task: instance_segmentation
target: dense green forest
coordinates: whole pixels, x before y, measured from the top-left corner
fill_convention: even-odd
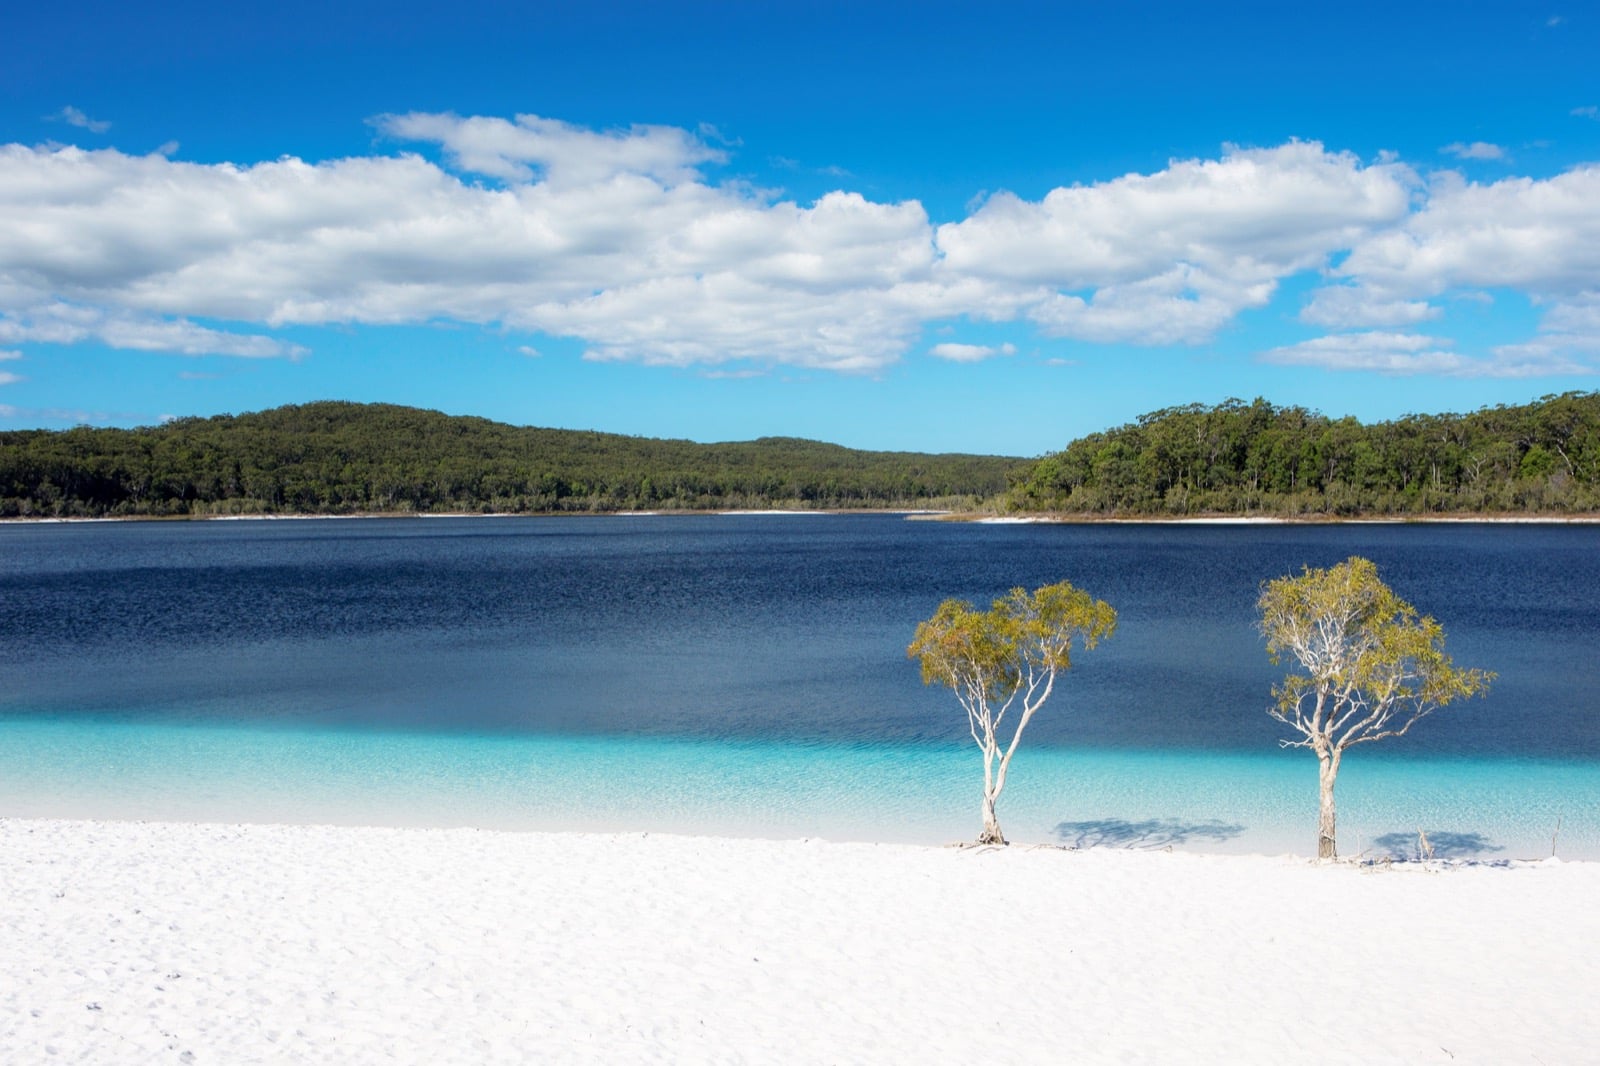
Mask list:
[[[1498,406],[1463,415],[1416,415],[1368,426],[1262,400],[1170,408],[1070,443],[1065,450],[1036,461],[986,456],[867,452],[789,437],[710,445],[597,433],[529,428],[396,406],[324,402],[241,415],[183,419],[148,428],[0,432],[0,517],[402,512],[532,512],[756,508],[895,508],[1000,509],[1093,517],[1228,514],[1318,516],[1529,513],[1558,514],[1600,511],[1600,393],[1568,393],[1521,406]]]
[[[929,507],[970,507],[1003,494],[1010,474],[1029,465],[1019,459],[858,451],[811,441],[782,438],[710,445],[588,432],[527,428],[397,406],[322,402],[243,415],[183,419],[132,430],[82,427],[65,431],[0,431],[0,516],[172,516],[273,513],[616,511],[629,509]]]
[[[1012,509],[1090,515],[1268,514],[1290,516],[1414,515],[1437,513],[1567,513],[1600,511],[1600,393],[1566,393],[1521,406],[1498,406],[1463,415],[1414,415],[1366,427],[1352,418],[1332,419],[1301,407],[1277,407],[1261,399],[1169,408],[1146,415],[1131,424],[1084,437],[1038,462],[1016,479],[1006,500]]]

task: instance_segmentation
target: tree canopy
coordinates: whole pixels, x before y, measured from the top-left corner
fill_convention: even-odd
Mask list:
[[[1136,422],[1087,436],[1040,460],[1015,480],[1007,500],[1015,510],[1085,514],[1177,515],[1207,513],[1345,516],[1517,512],[1554,513],[1600,510],[1600,393],[1565,393],[1524,405],[1486,408],[1470,414],[1413,415],[1365,426],[1352,418],[1333,419],[1302,407],[1278,407],[1262,399],[1166,408],[1140,417]]]
[[[1488,408],[1466,415],[1415,415],[1371,425],[1259,400],[1166,408],[1119,427],[1088,435],[1041,459],[864,451],[790,437],[718,444],[523,427],[384,404],[315,403],[235,416],[179,419],[152,428],[0,431],[0,517],[396,512],[538,512],[751,508],[893,508],[998,509],[1083,516],[1230,514],[1321,516],[1600,512],[1600,393],[1566,393],[1525,405]]]
[[[968,601],[945,600],[931,617],[918,626],[907,655],[920,661],[923,683],[944,685],[952,689],[967,715],[970,734],[983,754],[985,780],[982,810],[984,828],[978,843],[1006,844],[994,809],[1026,725],[1051,694],[1058,674],[1069,670],[1075,642],[1090,650],[1116,630],[1116,611],[1065,581],[1026,592],[1020,586],[994,602],[988,611],[977,611]],[[1016,712],[1009,742],[1002,739],[1003,721],[1014,708]]]
[[[1258,598],[1259,626],[1274,664],[1290,657],[1302,672],[1291,672],[1273,691],[1272,717],[1292,727],[1299,737],[1281,741],[1284,746],[1310,748],[1319,760],[1321,789],[1318,857],[1336,858],[1335,780],[1344,751],[1354,745],[1403,735],[1420,719],[1455,700],[1483,693],[1495,675],[1481,670],[1457,668],[1445,652],[1443,627],[1397,596],[1379,577],[1376,566],[1365,558],[1353,557],[1329,569],[1306,568],[1302,574],[1268,581]]]
[[[200,515],[250,513],[452,512],[491,511],[504,513],[753,507],[839,508],[966,506],[1001,493],[1018,460],[984,456],[859,451],[812,441],[784,438],[717,444],[522,427],[404,407],[327,402],[284,407],[247,415],[179,420],[139,429],[0,432],[0,516]]]

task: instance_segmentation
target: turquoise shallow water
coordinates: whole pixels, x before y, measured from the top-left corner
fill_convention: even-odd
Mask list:
[[[976,749],[919,745],[712,741],[657,738],[494,736],[318,731],[39,719],[0,721],[0,813],[13,816],[485,827],[511,829],[692,832],[730,835],[944,843],[975,836],[981,770]],[[1308,853],[1314,846],[1315,768],[1310,755],[1297,751],[1244,754],[1025,747],[1018,755],[999,813],[1013,842],[1185,849],[1231,853]],[[1440,856],[1494,859],[1547,857],[1558,822],[1557,855],[1600,860],[1600,767],[1581,761],[1385,757],[1359,750],[1347,760],[1339,784],[1341,853],[1409,857],[1423,828]]]
[[[1308,753],[1277,748],[1283,729],[1264,712],[1284,669],[1269,662],[1254,624],[1260,582],[1362,553],[1397,590],[1444,623],[1456,661],[1498,672],[1489,695],[1444,709],[1404,737],[1352,751],[1340,779],[1341,847],[1346,854],[1410,854],[1420,827],[1442,854],[1491,858],[1546,856],[1559,819],[1558,854],[1600,859],[1600,702],[1593,637],[1600,632],[1600,526],[1076,526],[909,522],[890,516],[705,516],[626,518],[0,526],[0,814],[668,831],[940,843],[975,836],[981,768],[952,695],[922,685],[904,650],[916,627],[948,595],[984,601],[1011,588],[1067,578],[1117,607],[1118,633],[1075,666],[1030,727],[1000,811],[1016,841],[1306,853],[1314,843],[1315,765]]]

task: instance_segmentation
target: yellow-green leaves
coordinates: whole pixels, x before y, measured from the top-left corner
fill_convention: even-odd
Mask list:
[[[1376,566],[1365,558],[1355,557],[1328,569],[1306,568],[1302,574],[1267,582],[1258,601],[1259,625],[1274,663],[1289,655],[1305,673],[1291,673],[1273,692],[1277,705],[1272,714],[1303,733],[1306,746],[1334,749],[1405,732],[1415,720],[1454,700],[1483,693],[1494,676],[1482,670],[1457,668],[1445,653],[1443,628],[1431,617],[1422,616],[1379,579]]]
[[[952,689],[967,714],[970,734],[984,756],[983,831],[979,843],[1005,844],[994,807],[1028,720],[1051,695],[1057,675],[1069,669],[1075,641],[1090,649],[1115,631],[1116,611],[1065,581],[1026,592],[1021,587],[994,601],[989,611],[978,611],[967,601],[945,600],[931,617],[918,626],[907,656],[919,659],[924,683],[940,683]],[[1011,738],[1002,744],[1000,726],[1014,708]]]
[[[1004,620],[989,612],[979,612],[967,601],[946,599],[933,616],[918,625],[907,656],[919,658],[924,684],[941,683],[955,689],[964,676],[976,682],[991,695],[1015,677],[1016,667],[1011,651],[1014,641]]]
[[[1281,741],[1284,746],[1310,748],[1319,759],[1318,859],[1337,857],[1334,786],[1342,754],[1349,745],[1403,735],[1417,720],[1454,700],[1484,692],[1494,675],[1477,669],[1457,669],[1443,650],[1444,630],[1432,617],[1421,616],[1379,579],[1376,566],[1365,558],[1353,557],[1329,569],[1305,568],[1303,573],[1265,583],[1258,601],[1259,627],[1274,663],[1289,655],[1305,672],[1291,672],[1273,692],[1276,703],[1268,713],[1300,734],[1300,739]]]
[[[1111,606],[1064,581],[1027,592],[1020,587],[995,600],[988,611],[978,611],[970,603],[953,599],[944,601],[933,616],[918,626],[907,655],[920,660],[924,683],[942,683],[952,688],[975,686],[991,697],[1013,690],[1028,670],[1055,672],[1069,669],[1075,640],[1091,649],[1115,631],[1117,613]]]

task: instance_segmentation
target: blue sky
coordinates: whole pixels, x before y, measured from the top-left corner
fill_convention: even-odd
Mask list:
[[[518,423],[714,441],[790,434],[873,448],[1037,454],[1165,405],[1258,396],[1367,420],[1509,403],[1600,383],[1600,13],[1588,4],[1112,4],[317,4],[85,4],[7,10],[0,43],[0,428],[130,425],[330,398],[405,403]]]

